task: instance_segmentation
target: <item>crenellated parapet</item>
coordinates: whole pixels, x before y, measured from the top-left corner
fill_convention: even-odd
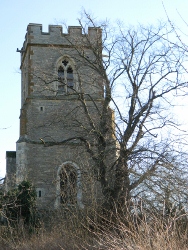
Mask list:
[[[63,27],[60,25],[49,25],[48,30],[48,32],[43,32],[42,28],[42,24],[30,23],[27,27],[27,31],[22,49],[20,52],[24,52],[21,54],[23,55],[27,48],[28,44],[31,45],[41,45],[39,44],[46,45],[51,45],[55,46],[60,45],[69,45],[69,46],[78,44],[87,45],[90,43],[95,44],[97,40],[98,41],[101,41],[102,37],[102,32],[101,28],[95,27],[89,27],[88,29],[88,33],[83,35],[82,31],[82,27],[80,26],[69,26],[68,29],[68,33],[63,33]]]
[[[88,28],[87,32],[79,26],[71,26],[64,30],[61,25],[49,25],[48,32],[43,32],[42,25],[30,23],[27,28],[24,44],[22,49],[16,49],[21,55],[21,102],[20,125],[20,136],[17,142],[16,152],[7,152],[7,190],[13,186],[19,184],[24,180],[28,180],[33,184],[36,189],[37,197],[37,209],[45,210],[58,209],[62,210],[70,207],[76,209],[85,207],[90,209],[93,203],[102,204],[104,200],[100,184],[97,180],[96,175],[93,171],[96,165],[95,161],[91,157],[96,148],[94,143],[97,139],[93,128],[99,126],[104,100],[104,76],[105,72],[102,66],[102,29],[93,27]],[[106,129],[106,137],[107,147],[105,151],[106,157],[105,161],[108,182],[110,183],[111,168],[117,160],[115,139],[113,137],[114,131],[112,113],[110,109],[105,116],[107,120]],[[82,140],[89,142],[91,146],[91,155]]]

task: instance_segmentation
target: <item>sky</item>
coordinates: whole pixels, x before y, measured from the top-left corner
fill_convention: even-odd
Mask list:
[[[150,24],[156,25],[158,20],[167,21],[166,11],[170,19],[177,24],[180,29],[186,33],[188,29],[184,22],[188,22],[187,12],[188,6],[188,1],[184,0],[118,0],[114,1],[106,0],[73,0],[69,1],[61,0],[0,0],[0,57],[0,144],[0,177],[5,176],[6,160],[5,162],[6,151],[16,151],[16,142],[19,138],[19,117],[21,105],[21,89],[20,91],[21,80],[19,68],[20,66],[20,53],[15,52],[18,47],[20,50],[23,44],[27,26],[30,23],[39,23],[43,25],[43,31],[48,32],[48,24],[60,24],[65,22],[70,26],[74,26],[78,25],[77,19],[83,9],[92,14],[96,19],[100,20],[109,19],[112,23],[118,20],[123,21],[125,25]],[[183,17],[184,21],[180,18]]]

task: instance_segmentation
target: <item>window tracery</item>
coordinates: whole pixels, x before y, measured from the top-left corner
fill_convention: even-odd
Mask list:
[[[74,74],[72,66],[69,60],[68,59],[63,59],[59,65],[58,70],[58,94],[70,93],[75,87],[74,78]]]

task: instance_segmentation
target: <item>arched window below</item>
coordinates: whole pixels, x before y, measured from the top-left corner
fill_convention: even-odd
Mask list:
[[[80,208],[84,208],[84,206],[82,202],[82,192],[81,175],[81,171],[77,164],[71,161],[67,161],[62,164],[62,165],[58,167],[57,173],[56,192],[56,197],[55,202],[54,204],[55,208],[60,208],[62,204],[63,205],[75,205],[79,207]]]
[[[63,204],[76,204],[77,202],[77,175],[74,168],[70,165],[68,164],[64,166],[63,166],[60,172],[59,176],[60,182],[59,181],[60,189],[60,203]]]

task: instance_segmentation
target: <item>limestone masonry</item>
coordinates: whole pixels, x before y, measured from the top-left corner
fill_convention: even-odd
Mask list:
[[[92,169],[93,163],[85,149],[84,145],[80,141],[75,139],[81,136],[89,137],[88,124],[84,111],[78,98],[78,93],[84,93],[86,96],[88,109],[89,109],[93,119],[97,119],[97,112],[96,105],[99,110],[102,106],[103,96],[103,82],[100,75],[90,67],[83,59],[78,52],[77,48],[82,48],[86,56],[91,60],[94,58],[93,54],[88,43],[94,44],[101,39],[101,28],[88,28],[88,34],[82,34],[82,27],[72,26],[68,28],[68,33],[63,33],[61,25],[49,25],[49,32],[42,32],[42,24],[36,24],[30,23],[27,28],[27,32],[25,38],[22,49],[19,51],[21,55],[21,99],[20,122],[20,136],[17,142],[16,152],[6,152],[7,162],[6,189],[9,190],[17,185],[23,180],[28,180],[32,182],[36,189],[37,193],[37,204],[38,208],[56,208],[68,204],[83,207],[90,203],[93,195],[96,200],[100,200],[102,196],[98,182],[94,178]],[[57,145],[49,146],[51,142],[57,142]],[[46,146],[47,141],[49,145]]]

